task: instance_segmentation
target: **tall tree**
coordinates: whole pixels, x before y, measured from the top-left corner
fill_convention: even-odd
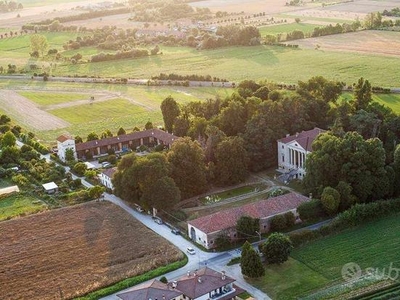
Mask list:
[[[238,234],[238,236],[246,239],[250,239],[250,238],[255,236],[259,233],[256,232],[260,230],[260,220],[249,216],[241,216],[237,222],[236,225],[236,230]]]
[[[30,37],[30,44],[32,52],[38,51],[36,52],[41,53],[42,57],[45,51],[46,51],[48,47],[48,43],[47,38],[43,35],[37,34],[35,34]]]
[[[117,133],[118,136],[123,135],[127,134],[126,133],[126,132],[123,127],[120,127]]]
[[[218,121],[219,127],[226,135],[230,136],[234,136],[244,131],[246,122],[246,112],[241,102],[235,101],[230,101],[229,105],[221,110],[221,113],[219,114]]]
[[[218,144],[216,152],[216,159],[215,163],[216,167],[216,179],[219,185],[231,185],[236,184],[242,182],[247,178],[248,174],[248,157],[244,141],[241,137],[229,137],[224,140]]]
[[[293,247],[289,237],[287,235],[280,233],[272,233],[268,238],[266,242],[261,246],[261,250],[268,264],[281,264],[288,260],[291,250]]]
[[[10,131],[8,131],[2,136],[1,141],[1,146],[4,147],[11,147],[15,146],[16,142],[16,138],[14,134]]]
[[[354,104],[355,110],[365,109],[363,110],[365,110],[372,100],[372,89],[371,85],[368,80],[364,80],[363,76],[358,81],[354,88]]]
[[[180,192],[174,181],[171,177],[165,176],[160,178],[152,184],[152,188],[147,190],[147,192],[143,194],[143,199],[150,207],[154,207],[160,210],[172,210],[176,204],[180,201]]]
[[[173,127],[176,120],[180,113],[180,109],[178,103],[170,96],[169,96],[161,102],[161,109],[163,117],[165,128],[167,132],[172,133],[173,131]]]
[[[94,132],[90,132],[92,133],[89,133],[87,137],[87,141],[98,140],[99,138],[99,136]]]
[[[246,241],[242,248],[241,261],[241,273],[245,276],[252,278],[257,278],[265,275],[265,271],[261,261],[260,257],[248,241]]]
[[[200,144],[196,141],[192,141],[188,136],[184,138],[181,138],[174,142],[167,156],[171,170],[170,175],[174,180],[180,191],[183,199],[188,198],[201,193],[207,189],[205,158]]]

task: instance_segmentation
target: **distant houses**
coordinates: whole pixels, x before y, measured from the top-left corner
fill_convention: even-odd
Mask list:
[[[96,157],[107,154],[111,149],[116,153],[127,151],[130,149],[135,149],[140,146],[144,145],[149,146],[164,145],[169,148],[178,137],[159,129],[148,129],[150,130],[139,131],[128,134],[80,143],[75,143],[75,140],[71,136],[63,135],[57,138],[57,154],[60,159],[65,162],[67,149],[72,149],[74,152],[75,159],[86,159],[86,157]]]
[[[170,282],[166,284],[156,280],[151,281],[147,283],[136,286],[127,292],[116,295],[123,300],[147,300],[151,299],[166,300],[182,300],[186,299],[197,300],[206,300],[210,299],[217,300],[231,300],[238,299],[237,296],[245,291],[244,290],[234,285],[235,279],[225,275],[225,271],[218,272],[210,268],[206,267],[193,272],[189,272],[175,281]]]
[[[259,233],[269,232],[271,218],[277,215],[292,212],[297,215],[296,209],[300,204],[309,200],[309,198],[299,194],[292,192],[287,194],[248,204],[214,213],[194,220],[188,221],[188,234],[192,241],[208,249],[216,248],[216,239],[223,234],[228,236],[229,239],[234,240],[238,237],[236,230],[237,221],[243,216],[248,216],[254,218],[260,219],[260,226]]]
[[[109,168],[111,169],[106,169],[102,171],[99,175],[99,179],[102,185],[111,190],[113,190],[112,178],[114,174],[117,170],[117,168]]]
[[[315,128],[307,131],[303,131],[294,135],[289,135],[277,141],[278,153],[278,170],[282,173],[287,173],[289,180],[289,176],[295,178],[302,179],[305,174],[305,164],[307,155],[312,152],[312,144],[313,142],[319,134],[326,131],[319,128]]]

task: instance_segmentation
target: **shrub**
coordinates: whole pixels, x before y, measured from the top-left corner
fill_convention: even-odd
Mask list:
[[[321,236],[319,232],[317,231],[315,231],[306,229],[304,230],[303,230],[292,232],[288,234],[292,243],[294,247],[297,247],[305,244],[320,237]]]
[[[295,225],[296,219],[296,218],[293,212],[288,212],[284,214],[284,215],[286,222],[286,227],[289,228]]]
[[[164,276],[162,276],[159,281],[163,283],[167,284],[168,282],[167,278]]]
[[[287,228],[287,224],[286,219],[284,215],[280,214],[275,216],[271,219],[270,228],[271,231],[277,231],[279,232],[284,230]]]
[[[302,203],[297,209],[297,211],[299,214],[301,220],[304,221],[310,221],[317,220],[321,218],[326,216],[324,209],[320,200],[316,199],[306,202]]]

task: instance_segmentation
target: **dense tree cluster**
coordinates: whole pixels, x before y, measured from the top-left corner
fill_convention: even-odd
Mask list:
[[[19,10],[23,9],[23,5],[14,1],[0,1],[0,12],[7,12],[12,11]]]

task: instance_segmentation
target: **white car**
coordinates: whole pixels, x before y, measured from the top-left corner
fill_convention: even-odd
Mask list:
[[[192,248],[191,247],[187,247],[187,250],[186,250],[188,254],[193,255],[197,254],[196,253],[196,251]]]

